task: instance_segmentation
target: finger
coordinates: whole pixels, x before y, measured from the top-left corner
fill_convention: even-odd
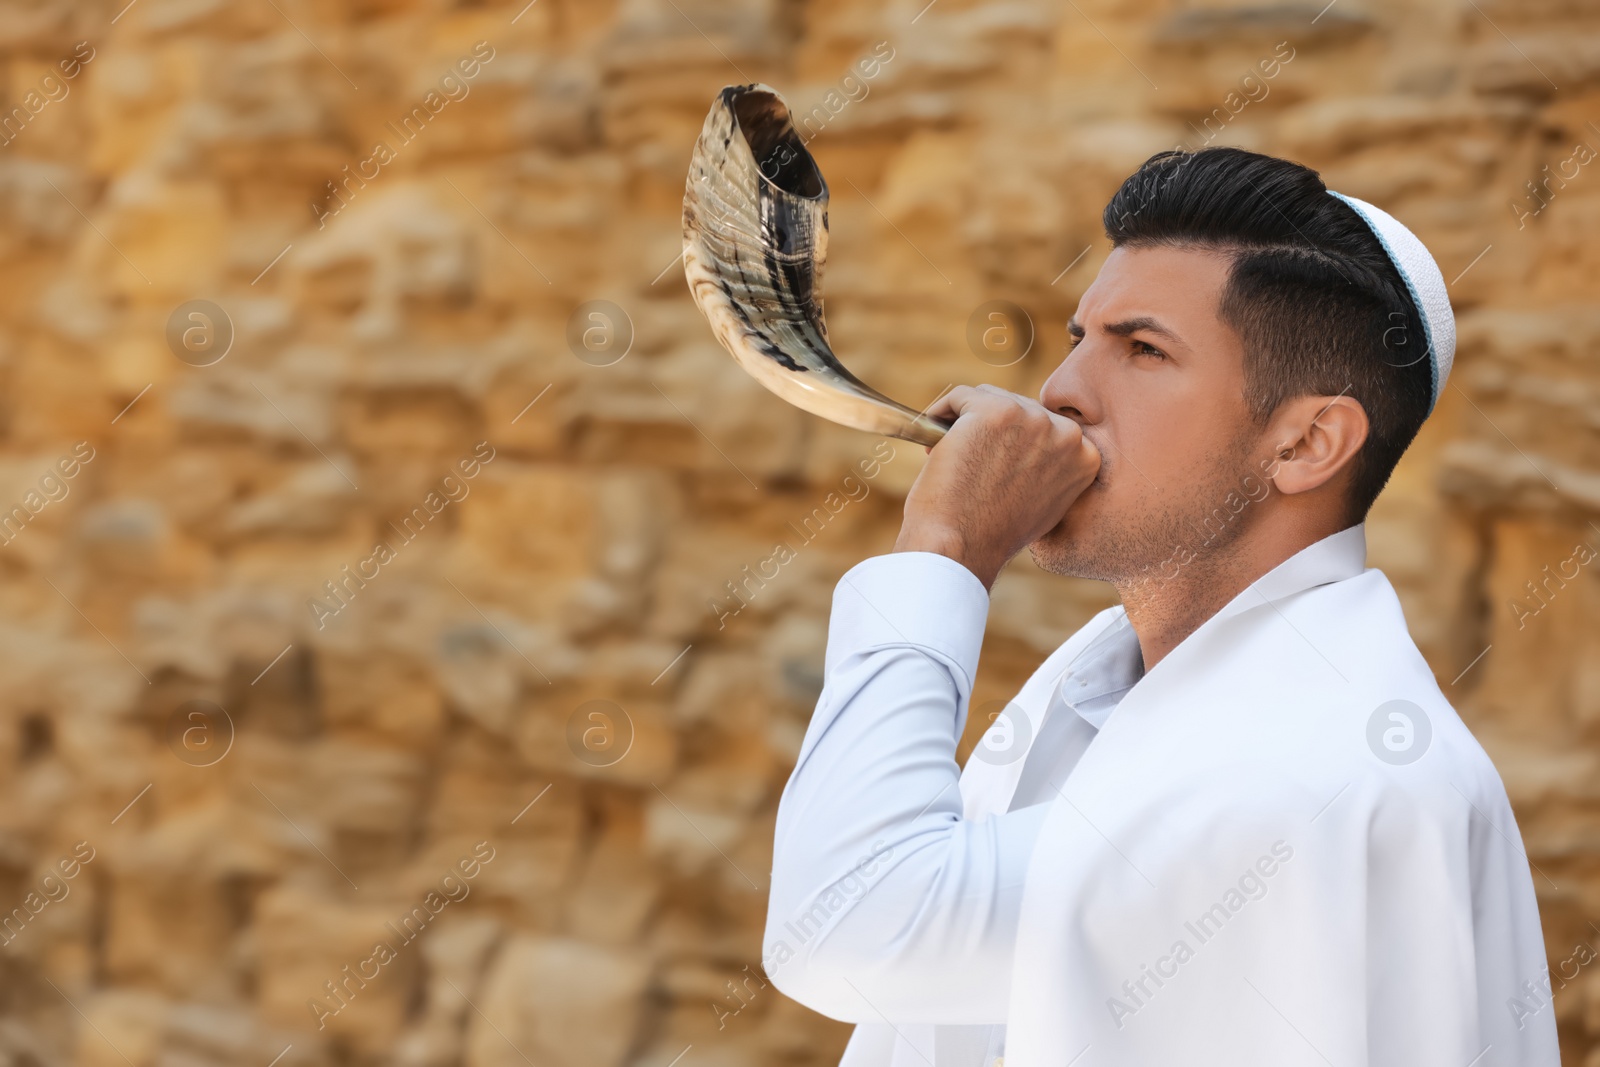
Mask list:
[[[989,383],[982,383],[974,388],[981,393],[996,397],[1002,397],[1014,401],[1038,403],[1034,399]]]
[[[975,387],[979,393],[993,401],[997,410],[1006,408],[1019,409],[1023,412],[1032,414],[1046,409],[1034,398],[987,383]]]
[[[1075,421],[1047,408],[1035,397],[1011,391],[987,383],[975,387],[978,392],[994,399],[997,403],[1002,402],[1020,409],[1031,415],[1042,413],[1048,414],[1053,422],[1063,426],[1068,423],[1077,426]]]
[[[985,384],[976,388],[994,402],[990,409],[996,416],[1020,414],[1028,425],[1039,427],[1050,426],[1067,448],[1075,448],[1082,427],[1076,421],[1047,408],[1033,397]]]
[[[930,417],[952,420],[958,417],[977,392],[974,388],[963,385],[957,385],[940,397],[923,412]]]
[[[1085,463],[1091,465],[1097,471],[1103,464],[1103,454],[1095,443],[1085,434],[1080,431],[1079,452]]]
[[[1063,435],[1069,439],[1078,439],[1087,440],[1087,436],[1083,434],[1082,425],[1075,420],[1048,409],[1044,409],[1052,422]]]
[[[1044,410],[1034,399],[986,383],[975,386],[956,386],[929,410],[930,414],[937,412],[953,419],[970,412],[985,411],[996,413],[1015,408]]]

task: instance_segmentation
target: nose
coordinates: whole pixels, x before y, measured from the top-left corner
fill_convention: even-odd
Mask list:
[[[1072,419],[1081,425],[1097,421],[1098,417],[1086,376],[1088,342],[1084,341],[1069,351],[1063,361],[1045,381],[1040,392],[1040,403],[1050,410]]]

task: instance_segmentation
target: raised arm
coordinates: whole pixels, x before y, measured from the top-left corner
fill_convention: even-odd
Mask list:
[[[1026,866],[1046,805],[976,821],[963,820],[956,749],[966,718],[988,607],[988,592],[970,570],[943,555],[914,551],[867,559],[845,574],[835,590],[826,659],[825,686],[779,806],[763,957],[771,980],[783,993],[821,1013],[847,1022],[1004,1023],[1014,940]]]
[[[777,988],[823,1014],[854,1022],[996,1023],[1005,1021],[1017,922],[1027,865],[1047,804],[970,822],[964,819],[955,751],[967,714],[988,609],[988,590],[1007,560],[1052,529],[1099,470],[1100,455],[1074,421],[1029,399],[991,386],[955,387],[929,410],[955,420],[910,488],[894,554],[866,560],[845,574],[835,591],[825,669],[825,686],[779,808],[763,960]]]

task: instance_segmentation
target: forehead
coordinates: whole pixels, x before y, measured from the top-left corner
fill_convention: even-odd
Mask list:
[[[1144,316],[1155,318],[1181,333],[1210,325],[1223,326],[1219,318],[1220,299],[1229,275],[1231,261],[1225,253],[1208,248],[1160,246],[1131,248],[1126,246],[1113,249],[1094,281],[1081,297],[1075,320],[1089,330],[1108,322]]]

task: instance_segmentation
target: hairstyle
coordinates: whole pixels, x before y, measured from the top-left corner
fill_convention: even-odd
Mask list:
[[[1350,395],[1361,404],[1369,420],[1368,438],[1353,460],[1349,496],[1350,522],[1362,521],[1429,412],[1432,401],[1432,367],[1422,320],[1401,276],[1367,223],[1347,204],[1329,193],[1316,171],[1297,163],[1231,147],[1210,147],[1196,151],[1174,150],[1155,154],[1124,182],[1103,211],[1103,223],[1114,247],[1186,247],[1216,250],[1231,257],[1231,270],[1220,300],[1219,316],[1240,335],[1244,350],[1245,401],[1257,426],[1263,426],[1281,403],[1295,397]]]

